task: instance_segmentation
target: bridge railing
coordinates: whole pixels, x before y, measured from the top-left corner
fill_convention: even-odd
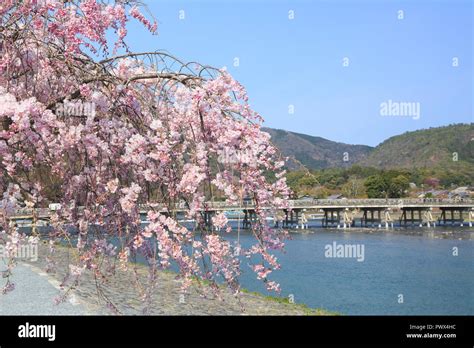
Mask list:
[[[450,205],[457,206],[470,205],[474,204],[474,200],[470,199],[425,199],[411,198],[393,199],[395,198],[383,199],[378,198],[376,199],[320,199],[290,200],[288,201],[289,207],[294,208],[300,207],[337,206],[403,206],[418,205],[422,206],[441,205]],[[255,204],[251,201],[246,201],[232,204],[222,201],[206,202],[204,206],[208,209],[218,209],[253,208]],[[185,203],[178,203],[172,209],[185,209]],[[155,209],[164,209],[169,207],[163,205],[153,205]],[[141,208],[145,209],[149,209],[149,205],[142,205]]]
[[[439,205],[454,206],[474,206],[474,199],[437,199],[433,198],[429,199],[413,199],[409,198],[397,199],[317,199],[289,200],[289,208],[313,208],[329,206],[354,207],[362,206],[399,207],[415,205],[416,206],[435,206]],[[253,201],[248,201],[232,204],[222,201],[216,202],[205,202],[205,209],[215,210],[238,209],[252,209],[254,205]],[[158,211],[177,210],[185,210],[187,205],[183,202],[179,202],[170,207],[164,204],[160,204],[152,203],[139,205],[140,212],[147,211],[152,208]],[[20,208],[15,211],[14,216],[33,216],[33,209],[29,208]],[[34,210],[38,217],[50,215],[53,210],[48,208],[38,208]],[[81,206],[79,210],[84,209]]]
[[[418,205],[422,206],[443,205],[473,205],[474,200],[470,199],[430,199],[406,198],[396,199],[392,198],[384,199],[376,198],[378,199],[333,199],[335,200],[327,199],[301,200],[293,200],[289,201],[290,207],[319,206],[403,206]]]

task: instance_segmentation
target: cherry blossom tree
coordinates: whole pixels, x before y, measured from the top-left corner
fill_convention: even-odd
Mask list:
[[[0,9],[0,121],[3,126],[0,135],[1,238],[12,248],[26,238],[46,238],[50,243],[52,272],[56,245],[67,242],[74,247],[78,256],[70,267],[70,277],[80,277],[84,271],[90,271],[100,280],[111,275],[100,266],[106,260],[117,260],[121,268],[135,267],[129,262],[136,255],[143,255],[148,262],[151,283],[145,288],[152,291],[157,271],[174,263],[179,267],[184,289],[194,280],[208,280],[217,292],[219,282],[224,282],[233,293],[238,294],[241,268],[241,256],[247,256],[257,277],[265,282],[268,289],[279,290],[278,284],[268,279],[268,274],[280,266],[272,252],[283,248],[284,231],[267,226],[266,217],[285,205],[289,192],[284,178],[283,163],[268,134],[261,130],[262,118],[250,108],[245,89],[226,72],[193,62],[185,63],[163,51],[132,53],[126,43],[127,23],[137,19],[152,35],[157,33],[157,24],[136,1],[1,0]],[[240,206],[245,196],[252,197],[257,218],[251,229],[256,242],[250,249],[240,250],[225,238],[231,231],[226,215],[220,213],[207,220],[208,202],[218,199]],[[47,207],[49,203],[61,203],[61,208],[51,213],[51,231],[46,235],[22,235],[9,219],[20,206],[32,208]],[[187,228],[177,216],[177,205],[184,210],[186,218],[196,220],[195,228]],[[14,259],[5,273],[4,293],[14,288],[9,276],[14,267]],[[149,225],[141,224],[140,213],[145,208]],[[226,154],[240,154],[229,159]]]

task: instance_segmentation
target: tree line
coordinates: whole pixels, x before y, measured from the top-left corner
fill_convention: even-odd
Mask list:
[[[455,169],[435,168],[391,169],[383,169],[354,165],[347,168],[332,168],[316,170],[296,170],[290,171],[286,174],[287,182],[296,197],[307,195],[319,198],[325,198],[332,194],[338,193],[348,198],[396,198],[407,197],[411,193],[421,190],[450,189],[460,186],[469,186],[474,184],[473,173],[467,168],[460,167]]]

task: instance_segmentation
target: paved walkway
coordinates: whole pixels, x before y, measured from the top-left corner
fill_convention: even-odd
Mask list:
[[[0,293],[0,315],[85,315],[90,314],[83,305],[79,303],[72,297],[67,301],[58,305],[54,305],[54,299],[59,293],[59,282],[49,275],[34,267],[24,264],[20,264],[15,267],[11,279],[15,284],[16,289],[5,295]],[[3,279],[0,278],[1,283],[3,287]]]
[[[52,302],[59,293],[59,283],[64,277],[69,269],[70,260],[72,255],[69,248],[58,247],[55,255],[56,267],[56,273],[45,273],[47,248],[40,243],[39,252],[39,258],[37,262],[30,262],[26,261],[14,268],[12,280],[16,283],[16,289],[5,296],[0,293],[0,315],[103,315],[118,314],[109,309],[98,295],[97,281],[89,271],[85,271],[78,285],[73,291],[67,302],[56,305]],[[180,290],[181,282],[174,273],[160,271],[157,276],[158,280],[155,286],[147,314],[152,315],[328,315],[326,311],[309,309],[302,306],[274,301],[252,293],[243,293],[238,300],[224,288],[221,292],[221,299],[215,298],[206,286],[192,285],[184,297]],[[112,276],[100,285],[101,294],[111,301],[119,313],[127,315],[143,315],[142,289],[148,285],[148,271],[143,265],[136,265],[135,273],[116,270]]]

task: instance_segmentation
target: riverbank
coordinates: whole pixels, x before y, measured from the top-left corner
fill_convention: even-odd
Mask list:
[[[149,310],[147,314],[152,315],[311,315],[331,315],[336,314],[323,310],[310,308],[302,304],[289,303],[287,299],[262,295],[258,293],[243,290],[241,295],[237,299],[225,289],[221,289],[221,299],[214,297],[205,284],[198,285],[197,282],[193,283],[185,295],[180,292],[181,281],[177,278],[177,274],[169,271],[159,271],[157,285],[150,302]],[[147,282],[147,268],[140,264],[133,264],[136,272],[118,270],[109,279],[101,284],[102,293],[99,297],[94,277],[91,272],[85,271],[81,278],[80,283],[71,291],[68,301],[58,305],[62,306],[71,301],[81,306],[86,314],[99,315],[111,315],[115,314],[134,315],[143,315],[143,305],[139,287],[135,286],[137,277],[138,283],[145,286]],[[74,254],[72,249],[58,246],[55,258],[56,264],[54,273],[45,273],[47,247],[42,243],[39,248],[39,259],[35,262],[27,261],[21,262],[37,274],[41,274],[48,279],[49,283],[54,284],[59,294],[59,285],[64,279]],[[116,308],[117,312],[106,307],[104,297],[108,298]],[[35,293],[34,284],[31,284],[30,292]],[[52,303],[55,298],[50,298]]]
[[[445,239],[468,240],[474,240],[474,228],[472,227],[426,227],[427,226],[419,227],[400,227],[388,228],[382,227],[378,228],[374,227],[362,227],[340,228],[333,227],[329,228],[325,228],[310,226],[309,228],[301,229],[289,229],[288,232],[293,235],[304,234],[313,234],[330,232],[338,234],[350,233],[359,234],[384,234],[389,235],[393,234],[400,235],[425,237],[431,239]]]

